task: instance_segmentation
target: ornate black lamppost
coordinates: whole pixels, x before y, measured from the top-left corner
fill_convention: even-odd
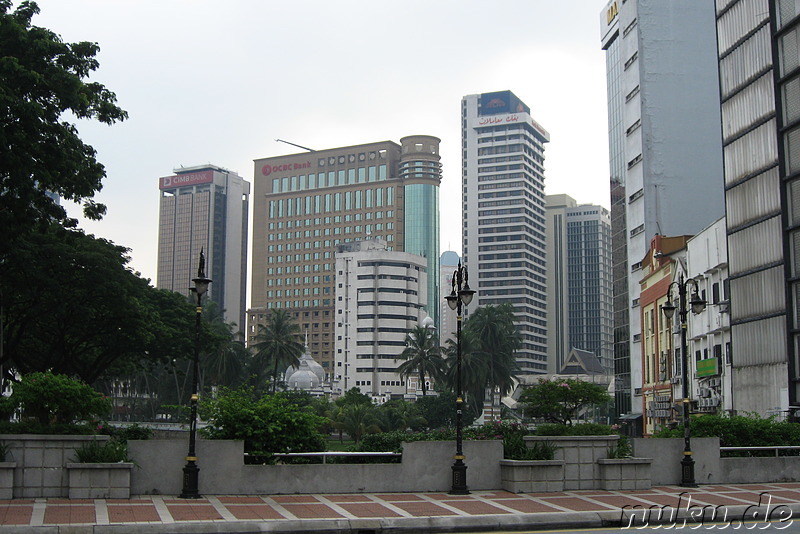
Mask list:
[[[464,457],[462,445],[462,425],[463,400],[461,370],[462,356],[461,342],[462,308],[466,309],[471,301],[476,291],[469,289],[467,269],[459,261],[458,268],[453,274],[451,294],[445,297],[449,307],[457,312],[457,357],[456,378],[457,394],[456,405],[456,453],[454,457],[455,461],[452,467],[452,486],[450,494],[459,495],[469,494],[466,481],[466,471],[467,467],[464,463]]]
[[[198,391],[198,381],[202,307],[202,297],[207,291],[212,280],[205,277],[205,261],[203,252],[201,248],[197,278],[192,279],[195,286],[189,289],[197,295],[195,331],[195,343],[193,365],[190,426],[189,449],[186,459],[187,463],[183,469],[183,487],[180,498],[200,498],[198,479],[199,469],[197,465],[196,448],[197,408],[199,398]]]
[[[694,279],[685,280],[682,273],[677,281],[670,284],[667,291],[667,303],[661,306],[661,310],[667,319],[672,319],[677,308],[672,302],[672,291],[674,287],[678,288],[679,305],[678,309],[680,318],[681,338],[682,401],[683,413],[684,437],[685,444],[681,466],[681,480],[680,485],[686,487],[696,487],[695,474],[695,463],[692,456],[690,437],[690,406],[688,376],[687,333],[687,294],[689,284],[694,287],[691,300],[688,304],[693,314],[700,314],[706,308],[706,301],[699,296],[698,285]]]

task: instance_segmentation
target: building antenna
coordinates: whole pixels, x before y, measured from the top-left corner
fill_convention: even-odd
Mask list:
[[[280,142],[288,144],[302,149],[311,152],[315,152],[315,150],[310,148],[305,147],[297,144],[280,139],[275,139],[276,142]]]

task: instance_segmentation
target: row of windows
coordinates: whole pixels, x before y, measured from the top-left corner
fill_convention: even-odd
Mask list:
[[[331,299],[313,299],[311,300],[275,301],[270,303],[270,307],[279,309],[284,308],[288,309],[304,307],[318,307],[322,306],[327,307],[332,305]]]
[[[281,290],[267,290],[267,298],[280,298],[286,296],[307,296],[325,294],[330,294],[330,288],[328,287],[321,288],[317,287],[311,288],[305,287],[307,288],[301,288]],[[270,283],[267,285],[272,286],[272,284]],[[272,280],[267,281],[272,282]]]
[[[301,196],[290,198],[270,200],[268,208],[269,218],[277,218],[310,215],[343,211],[348,211],[354,209],[370,209],[376,207],[390,206],[394,205],[394,187],[379,188]]]
[[[387,165],[383,165],[345,169],[295,176],[288,176],[280,178],[273,178],[272,185],[272,193],[284,193],[339,186],[370,182],[383,181],[387,179]]]

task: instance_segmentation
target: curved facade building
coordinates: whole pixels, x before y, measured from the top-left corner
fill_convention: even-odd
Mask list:
[[[248,313],[248,337],[252,337],[271,309],[284,308],[290,312],[304,332],[308,332],[310,355],[323,366],[330,379],[336,346],[335,330],[338,325],[336,292],[339,274],[335,268],[336,246],[372,238],[385,240],[389,251],[410,252],[425,258],[428,278],[425,311],[433,317],[438,316],[438,290],[439,222],[438,189],[441,178],[439,139],[431,136],[417,135],[403,138],[400,143],[386,141],[265,158],[255,160],[254,179],[252,277],[251,307]]]
[[[439,268],[439,231],[440,225],[439,202],[439,187],[442,177],[439,150],[440,139],[430,136],[417,135],[401,138],[400,178],[405,183],[404,192],[405,219],[404,223],[405,233],[405,247],[403,251],[425,257],[427,261],[428,281],[427,286],[428,304],[428,312],[435,324],[439,325],[439,293],[437,284]]]

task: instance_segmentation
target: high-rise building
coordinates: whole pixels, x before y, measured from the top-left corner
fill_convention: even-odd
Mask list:
[[[800,4],[792,0],[717,0],[716,8],[725,173],[725,192],[730,290],[730,312],[733,409],[764,414],[786,413],[800,402],[800,365],[797,360],[800,349],[800,183],[800,90],[798,43],[800,32]]]
[[[440,283],[441,299],[438,332],[441,346],[447,346],[447,340],[456,341],[457,319],[457,310],[451,310],[444,297],[450,294],[453,289],[453,276],[458,267],[460,259],[459,255],[454,251],[444,251],[440,257]]]
[[[547,266],[548,368],[550,373],[559,373],[571,349],[575,348],[594,354],[607,373],[613,373],[613,334],[611,280],[611,228],[609,212],[601,206],[589,204],[580,205],[568,195],[546,195],[547,233]]]
[[[611,0],[600,14],[602,48],[606,51],[613,264],[615,397],[617,414],[638,412],[641,403],[641,343],[642,333],[639,305],[641,263],[654,235],[693,235],[724,214],[720,112],[714,20],[714,3],[709,1],[677,0],[658,2],[643,0]]]
[[[426,258],[428,277],[426,311],[434,320],[438,316],[439,208],[438,196],[441,177],[439,138],[418,135],[402,138],[399,144],[388,141],[259,159],[255,161],[251,309],[248,314],[248,336],[251,341],[270,308],[283,308],[289,310],[304,332],[308,332],[310,353],[325,369],[330,377],[334,359],[334,333],[337,326],[335,254],[337,245],[371,237],[386,240],[389,250],[412,253]]]
[[[334,380],[337,384],[333,392],[342,393],[354,387],[381,403],[394,398],[415,397],[419,379],[415,377],[403,378],[396,371],[404,360],[397,358],[406,347],[406,337],[413,328],[422,324],[426,317],[428,279],[426,258],[405,252],[389,251],[385,240],[369,239],[339,244],[336,248],[336,342]],[[428,319],[430,328],[434,328],[433,319]]]
[[[226,322],[235,322],[239,330],[245,330],[248,219],[250,184],[236,173],[214,165],[203,165],[194,167],[174,169],[175,175],[159,178],[160,198],[157,287],[187,294],[196,276],[201,248],[205,255],[206,275],[213,281],[209,288],[209,297],[223,309]]]
[[[463,239],[464,264],[470,274],[469,284],[477,293],[470,308],[507,303],[513,304],[522,342],[517,358],[522,375],[542,374],[547,372],[547,350],[544,170],[544,143],[549,142],[549,134],[530,116],[530,108],[510,91],[463,96],[461,112],[462,121]]]

